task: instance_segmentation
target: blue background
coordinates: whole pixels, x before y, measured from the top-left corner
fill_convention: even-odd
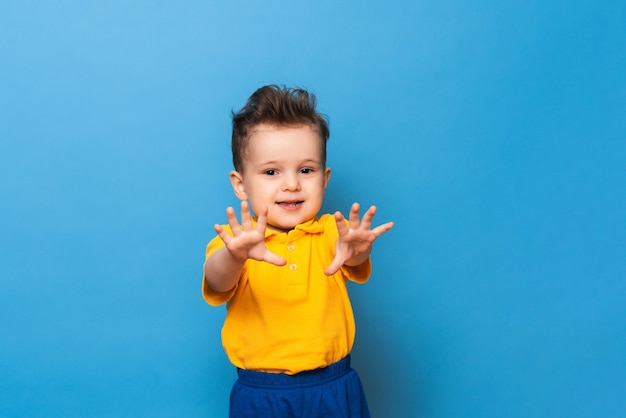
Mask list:
[[[367,285],[350,287],[359,328],[353,357],[375,417],[624,417],[626,408],[626,1],[525,1],[215,1],[209,2],[121,1],[8,1],[0,3],[0,225],[0,417],[83,416],[224,417],[234,375],[218,340],[225,309],[206,306],[200,294],[204,248],[226,207],[237,203],[230,187],[230,116],[258,86],[271,83],[303,86],[318,95],[320,110],[330,116],[329,166],[334,170],[323,210],[346,212],[353,201],[379,205],[378,222],[393,220],[397,226],[375,244],[375,273]]]

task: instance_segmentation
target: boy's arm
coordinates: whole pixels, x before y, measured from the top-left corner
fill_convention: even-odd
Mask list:
[[[237,282],[242,268],[248,258],[271,263],[280,266],[286,264],[286,260],[268,250],[264,243],[267,215],[267,208],[260,212],[254,229],[247,201],[241,201],[241,226],[238,221],[234,210],[231,206],[226,210],[229,225],[233,234],[232,236],[219,225],[214,226],[216,232],[224,242],[225,246],[214,253],[207,259],[204,265],[204,271],[205,279],[212,289],[219,292],[224,292],[233,288]]]
[[[236,260],[230,253],[226,247],[222,247],[210,256],[206,261],[204,265],[204,273],[205,279],[210,287],[217,292],[225,292],[233,288],[237,282],[245,261]]]
[[[329,266],[325,270],[325,275],[331,275],[337,272],[343,265],[350,266],[358,266],[367,260],[371,253],[373,242],[381,235],[390,230],[393,226],[393,222],[389,222],[374,228],[370,229],[373,218],[376,212],[376,207],[372,206],[367,210],[363,216],[362,220],[359,220],[359,203],[354,203],[351,208],[349,218],[349,226],[346,226],[343,215],[339,212],[335,212],[335,218],[338,230],[339,236],[337,240],[335,257]]]

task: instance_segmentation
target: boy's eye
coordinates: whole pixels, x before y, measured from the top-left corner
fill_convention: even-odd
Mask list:
[[[309,174],[313,172],[314,170],[311,168],[303,168],[299,171],[303,174]]]
[[[272,169],[268,169],[270,170],[266,170],[265,169],[264,174],[271,176],[272,176],[276,174],[276,171]]]

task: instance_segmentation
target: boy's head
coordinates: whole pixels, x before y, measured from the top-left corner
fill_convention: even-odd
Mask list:
[[[290,127],[308,125],[319,134],[321,145],[321,160],[325,165],[326,159],[326,143],[329,137],[329,129],[326,117],[316,110],[316,100],[315,96],[300,88],[292,88],[269,85],[260,88],[252,94],[243,108],[238,112],[232,114],[232,151],[234,168],[239,172],[243,174],[244,166],[244,161],[250,137],[255,127],[262,125],[273,125],[279,127]]]
[[[277,231],[286,232],[316,216],[321,207],[323,198],[330,176],[331,169],[326,166],[326,142],[328,138],[328,125],[323,116],[315,111],[315,98],[303,90],[267,86],[256,91],[242,110],[233,116],[233,159],[236,170],[231,171],[230,178],[236,196],[241,200],[247,200],[255,214],[267,210],[267,226]]]

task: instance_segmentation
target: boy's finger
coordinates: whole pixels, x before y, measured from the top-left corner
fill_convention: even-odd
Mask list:
[[[355,202],[352,206],[350,212],[350,219],[349,217],[350,223],[350,228],[357,228],[359,225],[359,214],[360,206],[359,204]]]
[[[361,222],[363,227],[368,230],[371,228],[371,224],[375,214],[377,210],[376,206],[371,206],[365,213]]]
[[[336,259],[334,259],[332,263],[324,270],[324,274],[328,276],[330,276],[336,273],[341,267],[342,263],[340,262]]]
[[[264,233],[265,230],[267,226],[267,209],[263,208],[258,215],[257,220],[257,224],[256,229],[259,231]]]
[[[239,233],[240,227],[234,210],[232,207],[228,207],[226,210],[227,217],[228,223],[231,228],[231,229],[235,235]]]
[[[249,206],[247,201],[243,200],[241,203],[241,209],[242,225],[244,230],[251,230],[252,228],[252,221],[251,219]]]
[[[339,211],[335,212],[335,219],[337,227],[339,234],[339,236],[342,236],[348,233],[348,229],[346,225],[345,220],[342,214]]]
[[[389,222],[372,229],[372,231],[376,237],[378,237],[387,232],[394,226],[394,222]]]
[[[214,226],[214,230],[227,246],[228,242],[229,243],[232,238],[231,235],[226,232],[219,224],[215,224]]]
[[[284,258],[279,256],[269,250],[265,252],[263,260],[269,263],[273,264],[277,266],[284,266],[287,262],[288,261]]]

